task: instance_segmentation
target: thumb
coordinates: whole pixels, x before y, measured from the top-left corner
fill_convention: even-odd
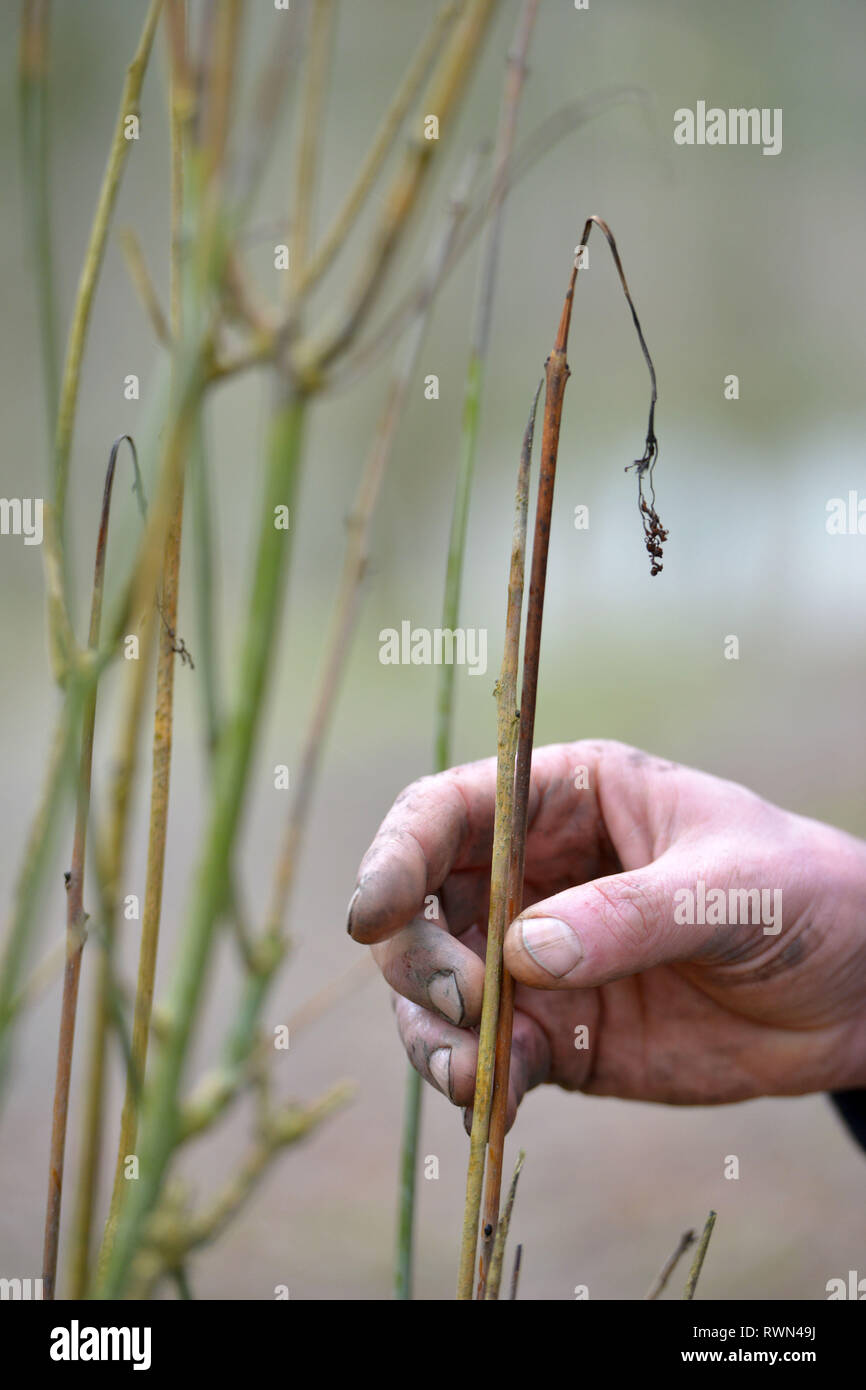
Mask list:
[[[672,853],[641,869],[602,878],[561,892],[526,909],[508,928],[504,949],[505,966],[517,981],[539,988],[592,988],[664,963],[689,959],[706,947],[716,930],[715,926],[679,924],[674,919],[677,889],[693,880],[694,863]]]

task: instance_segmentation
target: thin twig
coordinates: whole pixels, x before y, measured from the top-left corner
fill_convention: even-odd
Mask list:
[[[431,62],[458,10],[455,0],[447,0],[434,18],[430,28],[418,48],[397,90],[361,165],[353,184],[306,267],[301,268],[297,290],[303,294],[319,281],[345,243],[372,188],[411,105],[417,95]]]
[[[195,423],[190,462],[190,485],[194,530],[195,586],[197,615],[197,630],[196,645],[201,673],[201,690],[204,709],[206,748],[211,758],[217,746],[221,715],[218,686],[217,628],[214,610],[217,567],[214,555],[214,525],[203,413],[199,412]]]
[[[211,182],[223,179],[227,168],[229,126],[236,76],[240,63],[239,49],[243,11],[243,0],[220,0],[215,7],[215,20],[213,28],[213,41],[204,75],[204,99],[201,104],[199,141],[204,155],[205,178]],[[178,94],[178,101],[184,101],[183,89]],[[183,112],[179,116],[179,124],[183,125]]]
[[[481,416],[481,400],[490,336],[496,278],[500,255],[508,174],[514,148],[518,112],[526,75],[526,61],[539,6],[538,0],[523,0],[508,60],[497,136],[487,224],[481,258],[478,305],[464,401],[462,454],[450,534],[446,583],[446,611],[449,615],[442,627],[449,628],[457,626],[472,480],[475,472]],[[456,667],[447,664],[442,667],[437,704],[437,753],[442,765],[446,765],[454,717],[454,684]],[[496,1229],[502,1170],[495,1168],[488,1172],[482,1228],[491,1232],[482,1245],[482,1284]],[[517,653],[515,648],[515,682],[517,677]]]
[[[645,473],[652,487],[652,471],[658,448],[654,432],[654,416],[657,394],[655,371],[627,284],[615,241],[607,224],[594,215],[587,220],[575,257],[556,344],[546,364],[546,392],[542,453],[524,653],[523,680],[520,709],[520,735],[515,769],[514,819],[506,922],[514,921],[522,908],[525,852],[544,597],[557,456],[564,392],[570,372],[565,358],[576,279],[592,227],[599,226],[610,247],[650,376],[651,396],[644,458],[635,462],[639,479],[639,506],[653,576],[661,570],[661,544],[667,537],[654,508],[644,497],[643,482]],[[489,1134],[488,1171],[489,1200],[485,1202],[484,1229],[494,1226],[501,1180],[502,1156],[506,1125],[514,1003],[514,982],[503,968],[498,1004],[495,1076]]]
[[[412,139],[386,196],[381,216],[346,310],[335,330],[319,341],[298,346],[298,367],[305,379],[316,380],[332,361],[350,346],[379,291],[417,200],[433,155],[443,140],[427,140],[419,130]],[[497,0],[467,0],[463,11],[438,62],[421,102],[422,111],[438,116],[441,131],[450,124],[456,106],[465,89],[488,24],[496,7]]]
[[[449,540],[442,628],[453,629],[458,623],[470,498],[477,454],[483,382],[489,343],[495,285],[499,261],[508,170],[513,150],[518,111],[526,73],[526,59],[540,0],[524,0],[509,57],[495,150],[492,184],[487,204],[488,218],[480,265],[478,301],[463,403],[463,435]],[[447,662],[441,669],[437,699],[436,771],[448,766],[453,721],[455,665]]]
[[[519,1279],[522,1264],[523,1244],[518,1244],[515,1251],[510,1287],[509,1300],[516,1300],[517,1296]]]
[[[324,740],[340,685],[357,621],[362,585],[367,570],[373,524],[381,491],[426,334],[434,294],[413,324],[408,342],[398,348],[385,402],[347,524],[348,533],[339,592],[319,685],[313,701],[313,714],[304,740],[297,777],[293,781],[293,795],[270,896],[267,923],[270,930],[277,930],[285,917],[302,832],[305,825]],[[434,291],[466,210],[468,197],[479,165],[478,150],[465,161],[442,224],[435,230],[426,259],[426,276]]]
[[[281,406],[272,423],[267,472],[264,482],[258,547],[243,650],[238,664],[239,686],[227,728],[218,746],[208,823],[194,880],[188,917],[181,937],[180,956],[170,989],[168,1011],[172,1028],[158,1057],[145,1105],[140,1139],[141,1177],[127,1197],[101,1284],[102,1295],[114,1298],[124,1285],[145,1222],[157,1198],[179,1127],[178,1086],[201,996],[207,959],[216,920],[225,902],[227,870],[243,804],[258,717],[274,651],[274,634],[281,606],[282,584],[289,548],[273,524],[274,508],[293,496],[299,464],[306,400],[289,399]]]
[[[693,1300],[695,1292],[716,1220],[716,1213],[711,1210],[706,1221],[690,1271],[683,1295],[683,1300]]]
[[[546,362],[545,402],[540,469],[525,640],[516,763],[513,768],[512,808],[514,816],[507,828],[506,864],[491,868],[491,917],[488,931],[482,1025],[483,1037],[485,1010],[494,1034],[486,1048],[479,1047],[473,1114],[473,1134],[477,1123],[486,1143],[490,1140],[491,1200],[485,1204],[489,1212],[498,1207],[498,1186],[501,1174],[509,1079],[513,998],[511,986],[501,958],[505,929],[516,914],[515,903],[522,896],[523,848],[525,841],[544,598],[559,436],[565,388],[570,373],[567,362],[567,343],[578,264],[576,258],[572,271],[555,344]],[[493,913],[494,881],[496,885],[498,911],[495,925]],[[479,1093],[484,1117],[478,1121]],[[468,1231],[464,1223],[464,1253]],[[497,1075],[494,1088],[494,1055]]]
[[[32,256],[36,286],[42,370],[49,438],[53,437],[56,424],[59,377],[56,291],[51,226],[48,74],[50,30],[50,0],[24,0],[21,22],[18,71],[20,162],[29,251]]]
[[[247,214],[253,208],[268,156],[280,144],[273,137],[279,121],[287,91],[291,90],[302,49],[298,36],[300,7],[294,7],[280,16],[276,42],[269,44],[267,57],[256,81],[253,102],[253,114],[242,150],[235,162],[233,172],[233,204]]]
[[[680,1238],[678,1245],[666,1261],[657,1275],[645,1296],[645,1300],[653,1300],[658,1298],[664,1289],[675,1267],[686,1250],[694,1243],[696,1238],[694,1230],[687,1230]]]
[[[450,528],[442,621],[443,630],[454,630],[458,624],[470,500],[477,455],[483,382],[489,343],[494,292],[500,251],[508,169],[512,157],[519,105],[526,74],[526,59],[538,8],[538,0],[523,0],[508,61],[495,148],[491,189],[487,204],[488,220],[480,265],[478,301],[463,403],[463,439]],[[437,695],[434,769],[441,772],[450,764],[454,716],[455,666],[446,663],[441,670]],[[415,1174],[423,1090],[411,1066],[407,1088],[403,1172]],[[404,1201],[414,1200],[414,1179],[411,1191],[404,1188]]]
[[[401,347],[396,355],[393,378],[352,512],[342,578],[328,650],[318,691],[313,701],[313,717],[304,739],[298,775],[294,781],[292,802],[271,891],[265,929],[255,946],[256,966],[247,977],[220,1075],[206,1079],[197,1099],[186,1108],[185,1131],[191,1122],[197,1131],[212,1122],[245,1083],[263,999],[287,948],[283,924],[288,907],[302,834],[322,752],[324,740],[341,681],[359,611],[361,587],[366,570],[374,516],[429,319],[429,306],[419,315],[408,344]],[[479,155],[477,151],[466,160],[441,228],[435,232],[427,259],[427,273],[434,284],[458,229],[477,170]]]
[[[417,1195],[418,1156],[423,1100],[423,1087],[420,1075],[411,1064],[407,1064],[400,1152],[400,1178],[398,1204],[395,1273],[395,1298],[408,1301],[412,1296],[415,1214]],[[437,728],[434,738],[434,766],[436,771],[444,771],[450,760],[450,737],[451,721],[448,717],[444,736],[440,737],[441,729]],[[458,622],[459,588],[450,590],[446,579],[442,621],[443,630],[453,630]],[[419,308],[416,322],[423,325],[426,308],[432,301],[436,286],[441,280],[448,257],[447,250],[428,281],[429,294],[425,305]],[[461,209],[460,218],[465,215],[465,193],[454,200]],[[473,179],[471,170],[468,187],[472,186]],[[455,223],[455,238],[460,230]]]
[[[514,153],[501,193],[506,194],[537,168],[542,158],[565,137],[605,112],[624,102],[647,107],[647,94],[643,89],[625,86],[601,89],[581,100],[560,108],[527,137]],[[404,330],[407,322],[423,303],[427,291],[422,281],[403,294],[368,337],[347,353],[340,373],[327,383],[341,389],[351,387],[387,351],[389,346]],[[446,276],[458,264],[468,247],[487,223],[493,184],[491,179],[491,188],[481,195],[477,205],[469,214],[446,267]],[[298,348],[299,355],[304,353],[304,344]]]
[[[89,811],[97,692],[95,684],[86,697],[82,726],[76,813],[72,857],[67,884],[66,955],[54,1099],[43,1258],[43,1298],[54,1299],[59,1236],[68,1108],[78,994],[82,956],[87,933],[83,900],[86,845]],[[104,488],[95,562],[88,645],[91,652],[99,645],[110,507],[118,452],[122,442],[129,442],[135,458],[134,446],[128,436],[122,436],[111,449]]]
[[[308,49],[304,70],[301,124],[290,215],[289,268],[287,288],[292,297],[299,294],[308,256],[313,220],[313,207],[319,151],[322,137],[327,96],[327,76],[331,58],[334,34],[335,0],[313,0]]]
[[[19,982],[25,966],[40,889],[44,879],[72,776],[72,755],[84,692],[77,683],[67,694],[55,731],[49,742],[50,751],[42,787],[27,837],[15,888],[11,914],[5,937],[3,954],[0,960],[0,1095],[4,1094],[9,1071],[13,1026],[18,1016],[22,993]]]
[[[504,1254],[508,1236],[518,1180],[524,1163],[525,1155],[522,1149],[519,1154],[512,1178],[504,1209],[498,1223],[484,1288],[484,1301],[498,1301],[499,1291],[504,1260]]]
[[[163,0],[151,0],[137,50],[127,70],[114,133],[80,277],[64,365],[55,444],[55,488],[54,499],[57,517],[58,543],[62,546],[69,461],[85,341],[94,296],[107,242],[109,227],[123,172],[129,153],[137,145],[126,138],[126,118],[140,115],[139,98]]]
[[[154,331],[157,339],[163,346],[171,347],[171,334],[152,279],[149,272],[138,236],[132,227],[126,226],[119,229],[119,240],[130,279]]]
[[[216,1239],[252,1195],[273,1160],[283,1149],[308,1137],[328,1118],[352,1098],[355,1086],[347,1082],[338,1082],[314,1102],[306,1105],[291,1102],[274,1112],[263,1115],[256,1140],[251,1150],[209,1205],[199,1214],[185,1215],[179,1194],[169,1193],[154,1215],[148,1234],[148,1240],[135,1260],[131,1295],[139,1299],[147,1297],[154,1286],[166,1273],[172,1273],[185,1265],[191,1253]]]
[[[125,696],[120,749],[114,762],[110,788],[107,836],[94,835],[96,851],[93,857],[99,896],[100,931],[90,930],[98,950],[97,979],[92,999],[89,1050],[81,1125],[82,1139],[78,1165],[78,1180],[71,1228],[68,1266],[70,1299],[85,1298],[89,1284],[93,1221],[100,1173],[106,1083],[107,1045],[110,1027],[114,1026],[130,1070],[133,1061],[114,970],[116,924],[128,830],[132,783],[137,763],[138,741],[154,624],[146,619],[139,635],[139,660],[127,663],[130,668]],[[134,453],[134,485],[142,517],[146,516],[146,500]]]
[[[375,509],[406,394],[409,389],[429,314],[421,313],[409,344],[398,352],[394,379],[354,509],[331,645],[318,695],[314,702],[314,718],[306,737],[289,820],[272,893],[267,928],[259,946],[260,967],[248,978],[221,1076],[205,1078],[198,1095],[185,1109],[184,1133],[198,1132],[215,1118],[236,1093],[245,1076],[245,1059],[249,1058],[264,992],[285,950],[280,938],[301,834],[324,735],[357,617],[357,605]],[[437,234],[431,246],[427,273],[434,284],[465,210],[467,192],[474,180],[478,156],[468,160],[453,198],[443,231]]]
[[[508,588],[504,652],[500,678],[496,688],[497,704],[497,777],[489,911],[482,1011],[478,1042],[478,1054],[457,1297],[462,1300],[472,1299],[486,1149],[488,1138],[502,963],[502,946],[506,922],[508,877],[514,817],[514,762],[522,716],[518,713],[516,700],[524,577],[531,452],[539,390],[535,396],[523,440],[518,471]]]
[[[166,847],[172,743],[175,656],[186,648],[176,640],[185,471],[182,465],[199,411],[194,398],[188,411],[179,418],[173,444],[179,460],[170,501],[157,606],[163,620],[158,651],[147,869],[132,1036],[132,1066],[128,1072],[118,1145],[110,1213],[103,1245],[102,1268],[106,1266],[128,1187],[125,1171],[126,1158],[136,1147],[142,1081],[146,1067],[158,949]],[[199,198],[202,232],[198,253],[211,271],[209,242],[216,236],[220,189],[228,136],[228,116],[237,57],[239,10],[236,0],[226,0],[218,8],[206,84],[206,115],[202,122],[204,145],[199,153],[207,178]],[[172,335],[176,344],[195,335],[196,324],[187,325],[181,317],[182,283],[196,272],[182,265],[183,150],[191,134],[194,111],[190,101],[191,80],[185,42],[185,4],[180,0],[170,0],[168,33],[171,46],[172,272]],[[179,348],[174,361],[174,395],[179,397],[182,360]]]
[[[273,1038],[265,1033],[260,1036],[256,1045],[250,1045],[245,1029],[241,1047],[234,1038],[227,1049],[221,1068],[202,1077],[182,1107],[178,1143],[186,1143],[212,1125],[247,1085],[259,1074],[262,1065],[273,1049]],[[339,1002],[355,993],[359,987],[377,976],[371,956],[365,956],[350,967],[338,978],[327,983],[302,1004],[288,1018],[286,1026],[290,1040],[324,1016]]]

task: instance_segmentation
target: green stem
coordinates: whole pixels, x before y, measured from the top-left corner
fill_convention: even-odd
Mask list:
[[[207,464],[204,417],[200,412],[196,419],[192,440],[189,479],[195,537],[195,595],[197,611],[196,667],[201,670],[206,745],[209,755],[216,748],[219,728],[218,666],[214,617],[214,598],[215,576],[212,509]]]
[[[67,795],[74,782],[72,757],[85,694],[83,682],[74,677],[67,688],[65,701],[51,746],[50,759],[40,799],[32,823],[16,887],[11,917],[0,964],[0,1099],[8,1076],[13,1028],[23,996],[19,985],[25,967],[41,890],[55,843],[61,815],[65,808]]]
[[[400,1160],[400,1178],[397,1244],[395,1272],[395,1297],[400,1300],[412,1300],[412,1285],[417,1162],[422,1108],[422,1078],[415,1068],[409,1065],[406,1078]]]
[[[140,115],[139,98],[163,0],[151,0],[138,48],[127,70],[114,133],[80,277],[64,364],[55,443],[55,500],[59,541],[62,546],[69,461],[85,341],[93,301],[107,242],[109,227],[124,168],[131,149],[136,148],[136,142],[126,138],[126,117]]]
[[[20,159],[28,247],[32,258],[36,288],[42,370],[49,438],[53,437],[56,422],[59,376],[56,294],[51,227],[48,72],[49,58],[50,10],[45,0],[25,0],[22,17],[19,71],[19,125]]]
[[[254,579],[242,653],[238,666],[240,683],[234,706],[223,727],[215,762],[209,819],[168,1000],[168,1030],[146,1095],[141,1126],[139,1178],[130,1189],[113,1231],[107,1229],[104,1272],[99,1294],[113,1299],[121,1294],[148,1217],[154,1206],[179,1133],[179,1086],[202,995],[213,932],[225,898],[230,857],[245,798],[256,731],[271,664],[289,554],[288,533],[274,527],[275,508],[293,499],[299,469],[306,398],[282,395],[272,425]]]
[[[690,1271],[683,1295],[683,1300],[693,1300],[709,1244],[716,1220],[716,1212],[711,1210],[706,1221]]]

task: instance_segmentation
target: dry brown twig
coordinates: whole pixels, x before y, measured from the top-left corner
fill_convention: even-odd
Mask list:
[[[498,1222],[485,1281],[483,1296],[486,1301],[498,1301],[499,1290],[503,1266],[505,1250],[518,1181],[525,1157],[522,1149],[519,1154],[512,1178],[503,1213]],[[512,1282],[516,1291],[516,1283],[519,1267],[516,1262]]]
[[[685,1251],[694,1243],[696,1238],[694,1230],[688,1230],[681,1236],[677,1246],[668,1258],[657,1275],[645,1296],[645,1300],[654,1300],[658,1298],[665,1288],[674,1269]]]
[[[482,1297],[493,1237],[497,1227],[508,1097],[513,1016],[513,981],[502,964],[504,931],[521,909],[542,622],[557,459],[565,388],[568,380],[567,348],[576,281],[592,226],[598,226],[608,242],[651,379],[651,400],[643,458],[633,462],[639,479],[639,509],[653,576],[661,570],[661,546],[667,535],[656,514],[652,478],[658,447],[653,425],[657,393],[655,372],[629,290],[614,237],[604,220],[592,215],[587,221],[576,252],[554,346],[545,364],[545,397],[540,468],[524,650],[522,689],[515,757],[513,750],[516,729],[507,741],[503,738],[504,680],[498,688],[499,722],[496,809],[484,988],[457,1299],[471,1299],[481,1206],[480,1195],[486,1156],[487,1176],[483,1223],[485,1242],[482,1252],[479,1293]],[[503,672],[508,669],[508,690],[516,679],[517,659],[513,631],[512,599],[515,559],[513,550]],[[531,446],[531,432],[524,439],[524,455]],[[520,480],[529,463],[522,455]]]

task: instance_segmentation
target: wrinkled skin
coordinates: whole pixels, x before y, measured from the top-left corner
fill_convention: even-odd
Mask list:
[[[508,1122],[528,1089],[544,1083],[595,1094],[675,1104],[711,1104],[866,1085],[866,844],[838,830],[779,809],[742,787],[612,742],[582,742],[540,748],[533,758],[523,911],[507,931],[504,962],[517,981]],[[371,945],[377,964],[394,991],[397,1024],[407,1053],[420,1074],[471,1115],[483,981],[496,770],[492,759],[419,780],[399,795],[363,860],[350,908],[349,930],[356,941]],[[677,923],[677,889],[695,889],[699,879],[710,889],[782,889],[782,931],[766,934],[762,922],[731,925]],[[438,921],[424,915],[429,895],[435,895]]]

